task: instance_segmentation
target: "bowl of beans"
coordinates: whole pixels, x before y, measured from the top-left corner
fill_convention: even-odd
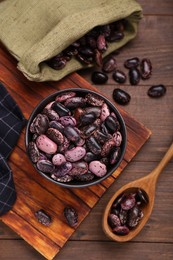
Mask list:
[[[75,88],[58,91],[44,98],[35,108],[31,114],[26,129],[26,136],[25,140],[26,146],[26,151],[37,172],[49,180],[61,186],[71,188],[81,188],[100,183],[114,172],[122,161],[126,148],[127,139],[126,126],[124,121],[118,109],[104,96],[96,92],[86,89]]]

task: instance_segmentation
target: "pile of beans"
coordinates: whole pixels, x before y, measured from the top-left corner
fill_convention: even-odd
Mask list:
[[[74,58],[81,62],[81,63],[86,65],[93,64],[97,64],[98,66],[102,66],[102,54],[105,53],[108,48],[108,44],[114,42],[119,41],[124,38],[124,33],[126,21],[124,20],[120,20],[109,24],[95,27],[82,37],[75,42],[73,43],[60,53],[45,62],[49,65],[49,66],[56,70],[58,70],[62,69],[66,66],[67,62]]]
[[[126,192],[120,195],[113,203],[111,207],[110,213],[108,216],[108,223],[112,230],[112,232],[118,235],[126,235],[134,228],[138,225],[139,221],[143,218],[144,214],[142,210],[143,207],[147,205],[149,201],[147,195],[143,190],[139,189],[138,188],[135,192],[127,193]]]
[[[109,168],[113,166],[119,160],[121,152],[122,136],[120,123],[116,115],[107,104],[104,99],[94,93],[85,93],[81,91],[81,95],[76,92],[69,91],[56,96],[54,100],[46,105],[42,111],[34,118],[30,125],[30,130],[31,140],[28,145],[28,152],[30,157],[36,168],[42,172],[50,175],[50,177],[59,182],[69,182],[73,180],[84,181],[89,181],[98,177],[102,177],[107,174]]]

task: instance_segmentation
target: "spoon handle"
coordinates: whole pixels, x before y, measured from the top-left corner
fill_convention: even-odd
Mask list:
[[[171,159],[173,156],[173,142],[167,151],[162,159],[156,167],[157,168],[154,168],[150,174],[151,175],[157,180],[160,174],[167,164]]]

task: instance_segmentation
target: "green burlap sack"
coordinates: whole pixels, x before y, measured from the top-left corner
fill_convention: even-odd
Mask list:
[[[125,36],[121,41],[109,44],[109,47],[104,56],[119,48],[135,37],[137,32],[138,23],[141,17],[141,6],[134,0],[6,0],[0,3],[0,39],[10,52],[18,61],[18,67],[29,80],[37,81],[58,80],[70,73],[85,67],[85,66],[75,59],[71,59],[67,64],[65,68],[57,71],[49,67],[44,61],[58,54],[72,43],[84,35],[94,27],[100,25],[108,24],[115,21],[125,18],[128,22],[125,32]]]

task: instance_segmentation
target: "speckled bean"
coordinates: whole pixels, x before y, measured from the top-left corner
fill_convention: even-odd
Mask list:
[[[63,154],[57,153],[59,154],[55,154],[52,158],[52,160],[53,164],[58,166],[65,162],[66,162],[65,156]]]
[[[67,161],[74,162],[78,161],[84,157],[86,153],[86,149],[82,147],[77,147],[79,146],[72,148],[71,150],[67,150],[65,153],[65,157]]]
[[[97,160],[90,162],[89,165],[89,170],[98,177],[103,177],[107,172],[107,170],[106,165]]]
[[[110,114],[110,110],[107,104],[105,103],[104,102],[101,109],[101,113],[100,117],[101,121],[105,121],[105,120]]]
[[[63,126],[67,126],[71,125],[72,126],[76,126],[76,119],[74,117],[70,116],[64,116],[60,118],[59,121]]]
[[[40,135],[36,140],[36,144],[39,149],[44,152],[48,154],[52,154],[56,153],[57,149],[57,144],[50,139],[45,135]]]

